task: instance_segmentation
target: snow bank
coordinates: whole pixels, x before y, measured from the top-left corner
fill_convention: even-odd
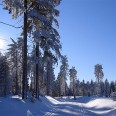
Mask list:
[[[60,102],[53,98],[49,96],[46,96],[46,97],[51,103],[56,104],[60,104]]]
[[[46,112],[49,112],[50,110],[50,105],[46,105],[45,106],[44,101],[46,101],[46,104],[50,104],[48,99],[48,101],[47,102],[47,98],[43,97],[40,97],[40,100],[36,100],[34,103],[30,102],[30,100],[29,99],[25,100],[20,99],[18,96],[14,96],[12,97],[4,98],[0,98],[0,116],[44,116]]]
[[[87,103],[83,105],[86,109],[88,113],[91,113],[89,112],[94,113],[99,116],[99,115],[108,116],[116,116],[116,101],[111,100],[113,99],[107,98],[93,98],[92,100]]]
[[[116,106],[116,101],[111,100],[113,99],[107,98],[95,98],[93,99],[84,105],[87,107],[91,107],[100,108],[115,108]]]

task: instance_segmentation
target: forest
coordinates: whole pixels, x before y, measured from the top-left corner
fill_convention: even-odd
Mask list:
[[[24,24],[20,27],[13,27],[16,28],[22,28],[22,31],[19,38],[18,36],[15,40],[11,38],[12,43],[8,45],[7,53],[0,53],[0,96],[5,96],[11,94],[22,96],[23,99],[28,97],[28,93],[34,94],[35,98],[39,98],[39,95],[49,95],[54,97],[61,96],[72,96],[70,95],[79,96],[85,96],[100,95],[104,96],[109,97],[111,93],[116,91],[116,81],[108,82],[107,78],[103,83],[104,75],[102,65],[97,64],[93,67],[95,71],[93,72],[95,75],[96,81],[91,80],[91,82],[87,81],[86,83],[84,80],[80,82],[77,75],[77,69],[73,66],[69,69],[68,59],[66,55],[61,54],[62,46],[60,40],[60,36],[55,27],[59,27],[58,20],[55,18],[59,16],[59,11],[55,8],[60,4],[61,0],[46,0],[42,1],[28,0],[17,0],[9,1],[5,0],[2,2],[3,6],[3,10],[8,10],[9,16],[10,14],[14,20],[24,15]],[[60,70],[57,77],[54,73],[55,66],[59,63],[60,62]]]

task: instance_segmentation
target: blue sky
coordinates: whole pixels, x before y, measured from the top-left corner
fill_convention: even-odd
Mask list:
[[[69,62],[70,67],[75,66],[78,72],[78,77],[81,81],[83,79],[88,80],[92,79],[95,80],[94,71],[94,65],[98,63],[103,65],[104,78],[108,78],[108,80],[116,80],[116,70],[115,72],[116,66],[116,54],[114,53],[116,49],[116,44],[115,46],[116,40],[116,0],[63,0],[63,1],[59,8],[60,10],[60,15],[59,19],[60,27],[59,32],[61,36],[61,41],[63,45],[63,49],[62,52],[68,56]]]
[[[85,79],[90,81],[91,79],[95,80],[94,71],[94,65],[98,63],[103,65],[104,79],[106,78],[110,81],[112,80],[116,80],[116,54],[114,53],[116,49],[116,44],[115,46],[116,40],[116,0],[63,0],[58,8],[60,11],[60,15],[58,18],[59,23],[60,27],[58,30],[60,34],[61,38],[61,42],[63,47],[62,49],[62,53],[68,57],[70,69],[73,66],[75,66],[78,72],[77,77],[81,80]],[[18,29],[17,30],[0,24],[0,33],[0,37],[3,37],[9,41],[9,37],[13,37],[13,38],[20,35],[20,33]],[[3,21],[12,24],[16,26],[20,26],[22,22],[21,23],[22,18],[21,18],[17,21],[12,20],[11,16],[9,15],[7,11],[3,11],[0,5],[0,21]]]
[[[1,24],[0,25],[0,38],[5,39],[5,41],[4,39],[5,45],[8,45],[6,44],[10,42],[10,38],[11,36],[14,40],[16,37],[19,37],[21,29],[12,28],[12,27]],[[7,10],[3,10],[2,8],[4,7],[1,5],[0,6],[0,21],[13,25],[17,27],[22,25],[23,19],[23,17],[21,17],[17,20],[13,20],[11,14],[9,14]],[[0,4],[1,2],[3,0],[0,0]],[[4,50],[6,47],[6,46],[4,46]]]

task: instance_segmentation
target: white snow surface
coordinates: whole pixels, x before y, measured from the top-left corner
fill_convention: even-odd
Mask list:
[[[89,97],[77,97],[76,101],[75,99],[74,101],[73,97],[65,97],[59,98],[61,97],[53,98],[49,96],[41,97],[40,98],[40,99],[35,101],[34,103],[30,102],[30,100],[29,99],[23,100],[21,99],[17,96],[14,96],[10,97],[4,97],[6,98],[0,97],[0,116],[116,116],[116,101],[114,101],[110,98],[96,97],[97,96]]]

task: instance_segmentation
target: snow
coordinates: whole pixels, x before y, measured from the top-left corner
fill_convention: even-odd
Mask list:
[[[53,98],[49,96],[41,97],[40,98],[40,99],[35,101],[34,103],[30,102],[30,100],[29,99],[23,100],[17,96],[14,96],[10,97],[0,98],[0,116],[116,116],[116,101],[114,101],[110,98],[96,97],[97,96],[89,97],[77,97],[76,101],[75,99],[74,101],[73,97],[67,97],[59,98],[61,97]]]

